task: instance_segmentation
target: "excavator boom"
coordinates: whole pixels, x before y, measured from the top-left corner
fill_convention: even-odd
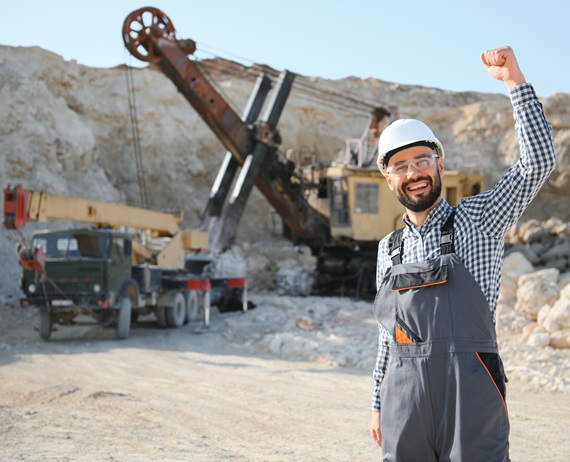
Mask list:
[[[242,118],[229,105],[205,76],[196,61],[188,58],[197,48],[192,40],[177,40],[172,22],[161,10],[146,6],[128,15],[123,24],[123,41],[131,54],[141,60],[156,64],[175,85],[211,129],[233,158],[233,162],[227,162],[227,169],[223,174],[226,180],[222,184],[231,184],[239,166],[241,171],[236,181],[238,187],[228,200],[225,210],[221,210],[219,202],[228,198],[229,190],[213,191],[212,200],[205,209],[221,228],[213,231],[207,223],[210,233],[210,249],[222,250],[231,242],[254,183],[281,216],[288,229],[295,235],[308,242],[323,243],[329,239],[329,226],[328,219],[310,206],[299,189],[293,182],[285,164],[278,160],[277,153],[280,137],[276,127],[294,79],[294,74],[284,71],[281,75],[265,113],[260,121],[255,122],[268,90],[266,85],[259,85],[250,101],[255,101]]]

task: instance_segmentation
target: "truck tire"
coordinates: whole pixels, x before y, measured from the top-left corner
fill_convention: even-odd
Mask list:
[[[188,291],[186,298],[186,308],[187,306],[186,315],[186,323],[193,322],[198,320],[201,313],[203,311],[200,306],[201,298],[197,291]]]
[[[53,321],[50,313],[47,308],[45,309],[40,309],[39,314],[39,335],[44,341],[48,341],[50,339],[52,331],[52,327]]]
[[[186,305],[184,297],[181,292],[177,292],[173,298],[172,304],[166,307],[165,308],[167,325],[170,327],[175,328],[181,327],[184,323],[186,318]]]
[[[155,309],[155,315],[157,319],[157,323],[160,328],[164,328],[168,327],[167,321],[166,318],[166,307],[162,306],[157,306]]]
[[[131,319],[132,305],[131,300],[127,297],[122,297],[119,304],[119,309],[117,314],[116,329],[116,339],[125,339],[129,336],[131,323]]]

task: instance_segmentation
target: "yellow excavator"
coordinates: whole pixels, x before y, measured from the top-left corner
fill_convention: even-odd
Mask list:
[[[192,59],[197,44],[191,39],[177,39],[173,22],[160,10],[149,6],[134,11],[125,18],[122,31],[124,44],[133,56],[157,67],[171,80],[225,147],[227,152],[213,187],[205,211],[202,229],[209,231],[210,248],[220,251],[231,243],[253,186],[257,187],[282,218],[284,235],[296,243],[308,245],[318,260],[313,294],[341,293],[362,296],[375,293],[375,259],[378,240],[396,228],[403,213],[403,208],[389,191],[384,178],[374,165],[374,149],[368,151],[364,148],[367,135],[378,136],[384,123],[397,117],[396,108],[379,108],[373,112],[372,119],[355,149],[348,149],[344,160],[324,164],[298,165],[290,158],[284,158],[279,152],[281,138],[277,125],[296,76],[287,70],[280,73],[273,88],[267,72],[260,75],[241,116],[234,111],[209,79],[196,59]],[[478,174],[447,170],[443,183],[443,196],[454,206],[465,196],[478,193],[482,188],[482,178]],[[271,98],[265,102],[271,90]]]

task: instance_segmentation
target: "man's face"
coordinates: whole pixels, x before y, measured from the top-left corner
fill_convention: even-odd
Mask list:
[[[401,204],[408,210],[415,212],[422,212],[431,208],[440,197],[442,188],[441,179],[444,173],[443,160],[436,157],[436,153],[427,146],[415,146],[400,151],[389,159],[386,176],[389,187],[396,195]],[[429,162],[426,168],[420,169],[416,165],[422,166],[425,160]],[[397,174],[398,170],[404,170],[403,174]]]

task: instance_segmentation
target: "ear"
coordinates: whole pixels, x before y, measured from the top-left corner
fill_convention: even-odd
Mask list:
[[[392,180],[391,175],[387,175],[385,176],[387,183],[387,184],[389,188],[393,193],[394,190],[394,185]]]
[[[437,160],[437,164],[440,172],[440,176],[443,177],[445,174],[444,161],[445,160],[440,157]]]

